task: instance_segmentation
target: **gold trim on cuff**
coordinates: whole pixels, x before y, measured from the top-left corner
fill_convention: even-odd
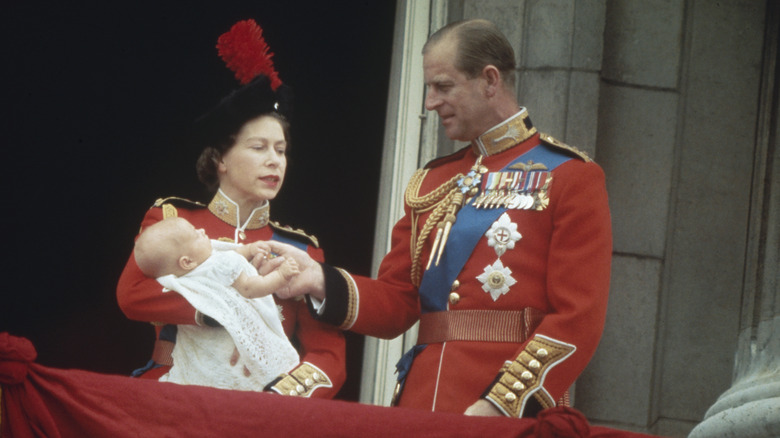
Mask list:
[[[507,363],[502,369],[497,381],[486,395],[486,399],[490,401],[507,416],[514,417],[520,417],[530,396],[534,396],[544,409],[555,406],[555,402],[543,386],[546,375],[550,369],[567,358],[576,350],[576,346],[541,335],[536,335],[514,361]]]
[[[321,387],[329,388],[333,386],[331,381],[327,375],[321,370],[315,366],[307,362],[303,362],[288,374],[283,374],[281,379],[275,384],[270,389],[280,394],[293,396],[310,397],[313,391]]]
[[[357,291],[357,287],[354,280],[348,272],[340,268],[336,268],[339,273],[344,277],[348,287],[348,294],[347,311],[344,322],[338,327],[343,330],[349,330],[354,324],[357,318],[359,305],[359,296]]]

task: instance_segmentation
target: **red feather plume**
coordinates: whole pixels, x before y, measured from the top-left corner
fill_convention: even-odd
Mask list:
[[[234,72],[236,77],[243,86],[260,74],[264,74],[270,79],[271,89],[276,90],[282,83],[274,67],[272,59],[273,54],[262,36],[262,29],[254,20],[250,19],[235,23],[229,31],[223,34],[218,38],[217,47],[219,55],[230,69]]]

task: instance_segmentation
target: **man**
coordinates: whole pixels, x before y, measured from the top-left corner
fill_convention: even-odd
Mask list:
[[[481,19],[450,24],[434,34],[423,48],[425,81],[427,86],[426,109],[437,111],[449,139],[471,142],[469,146],[449,156],[435,160],[412,177],[406,192],[404,217],[394,226],[391,250],[383,260],[376,280],[314,262],[292,248],[271,243],[273,251],[297,258],[304,272],[291,285],[290,295],[309,293],[318,318],[354,332],[385,338],[397,337],[420,319],[418,345],[399,362],[400,391],[396,404],[404,407],[482,415],[535,416],[541,409],[567,403],[567,391],[595,352],[603,328],[608,294],[611,253],[611,229],[603,171],[583,154],[535,130],[525,109],[516,102],[513,78],[515,63],[511,45],[494,25]]]

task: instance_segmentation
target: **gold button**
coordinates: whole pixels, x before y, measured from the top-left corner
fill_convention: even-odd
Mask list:
[[[299,394],[294,390],[290,390],[289,395],[293,396],[297,396]]]
[[[528,371],[524,371],[521,375],[521,379],[525,381],[528,381],[532,379],[533,378],[533,374],[532,373]]]
[[[449,294],[449,301],[451,305],[454,305],[458,303],[460,299],[459,293],[453,292]]]
[[[304,383],[307,387],[311,387],[313,384],[314,383],[312,379],[308,378],[306,378]]]
[[[534,370],[538,370],[541,366],[540,362],[534,359],[529,362],[529,367]]]
[[[455,280],[452,284],[451,287],[451,291],[455,291],[460,287],[460,283],[459,280]]]
[[[547,350],[543,348],[539,348],[536,353],[537,356],[542,359],[546,358],[548,356],[548,352]]]
[[[520,382],[515,382],[512,388],[516,391],[521,391],[525,389],[525,385],[524,385]]]
[[[301,393],[305,392],[305,388],[301,385],[297,385],[296,387],[296,391],[300,393]]]
[[[506,393],[505,398],[509,403],[514,402],[517,398],[515,394],[511,392],[507,392],[509,393]]]
[[[320,380],[320,376],[318,372],[314,372],[312,375],[312,378],[315,380]]]

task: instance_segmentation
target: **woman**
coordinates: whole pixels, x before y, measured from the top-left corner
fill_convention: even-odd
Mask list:
[[[262,240],[278,240],[298,246],[317,260],[325,260],[315,238],[270,221],[269,201],[275,198],[283,183],[286,169],[291,95],[289,88],[282,84],[273,68],[267,46],[262,38],[262,31],[251,19],[238,23],[219,38],[218,47],[220,55],[243,85],[220,102],[217,107],[197,121],[195,131],[204,148],[197,162],[198,178],[215,193],[208,206],[178,198],[159,199],[146,214],[141,225],[141,230],[165,218],[177,216],[183,217],[215,239],[244,243]],[[284,331],[298,348],[301,359],[300,364],[268,385],[265,389],[284,394],[309,397],[332,398],[338,391],[346,378],[345,363],[345,341],[342,332],[312,319],[303,301],[277,300],[282,310]],[[164,293],[158,282],[142,274],[132,253],[116,287],[119,306],[128,318],[150,322],[155,326],[157,336],[151,361],[147,366],[133,374],[146,378],[157,379],[166,373],[173,363],[170,356],[176,338],[176,325],[193,324],[220,327],[217,322],[196,310],[179,293]],[[236,358],[225,357],[234,364]]]

